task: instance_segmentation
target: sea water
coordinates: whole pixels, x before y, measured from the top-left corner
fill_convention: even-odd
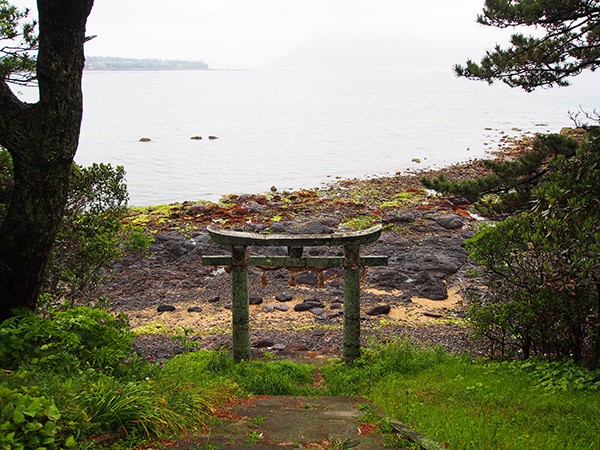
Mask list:
[[[281,190],[300,187],[311,188],[340,177],[365,177],[440,166],[485,156],[494,149],[502,136],[531,132],[558,132],[561,127],[573,125],[568,113],[584,109],[590,112],[600,104],[596,75],[591,73],[575,78],[569,88],[540,89],[530,94],[498,83],[493,85],[456,78],[449,67],[429,68],[324,68],[136,72],[85,72],[83,81],[84,97],[84,117],[76,160],[80,165],[102,162],[125,166],[131,205],[140,206],[186,201],[215,200],[228,193],[262,193],[274,186]]]

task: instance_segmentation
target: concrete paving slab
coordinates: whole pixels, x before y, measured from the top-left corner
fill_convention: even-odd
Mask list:
[[[359,407],[361,403],[360,398],[350,397],[320,397],[316,398],[289,396],[258,397],[246,404],[236,405],[213,424],[207,434],[201,437],[195,442],[182,443],[177,450],[256,449],[264,450],[275,449],[281,450],[289,448],[302,449],[345,449],[368,450],[385,448],[380,435],[372,434],[369,427],[362,424],[360,418],[365,414]]]

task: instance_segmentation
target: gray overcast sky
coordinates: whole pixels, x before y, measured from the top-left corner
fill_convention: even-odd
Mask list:
[[[99,36],[85,45],[87,55],[200,60],[204,60],[213,68],[243,68],[260,67],[309,41],[328,37],[356,42],[363,39],[377,46],[377,42],[398,43],[418,52],[422,39],[426,39],[430,46],[438,43],[451,46],[461,53],[478,60],[484,49],[490,49],[497,41],[505,42],[509,32],[481,26],[475,22],[476,15],[481,12],[485,0],[169,0],[96,0],[87,27],[88,34]],[[35,15],[35,0],[14,0],[13,5],[30,8]]]

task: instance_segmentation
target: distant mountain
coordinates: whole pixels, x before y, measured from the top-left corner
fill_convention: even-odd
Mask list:
[[[286,54],[272,61],[268,66],[281,67],[397,67],[422,66],[449,66],[463,61],[471,54],[478,54],[472,48],[472,44],[458,37],[449,37],[441,41],[435,42],[430,41],[425,38],[415,39],[402,39],[397,36],[390,37],[378,36],[354,37],[338,36],[321,36],[308,41]]]
[[[112,71],[118,71],[137,70],[141,71],[162,70],[206,70],[210,67],[203,61],[166,60],[158,59],[141,59],[131,58],[107,57],[87,56],[85,63],[85,70]]]

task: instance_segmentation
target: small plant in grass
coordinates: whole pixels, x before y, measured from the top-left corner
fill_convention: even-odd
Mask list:
[[[257,431],[253,431],[249,433],[243,441],[244,445],[245,444],[251,445],[256,444],[262,440],[263,438],[263,433],[255,432]]]
[[[359,444],[359,441],[353,440],[347,436],[342,437],[344,438],[329,438],[329,450],[346,450],[355,447]]]
[[[255,428],[258,428],[259,425],[263,423],[267,419],[264,417],[259,416],[250,419],[251,423],[251,426]]]
[[[184,353],[188,353],[191,347],[200,345],[200,343],[193,341],[188,341],[188,336],[192,334],[194,330],[185,326],[180,328],[181,334],[176,335],[171,337],[172,340],[179,341],[182,345]]]
[[[135,430],[147,436],[166,436],[188,429],[194,429],[201,424],[202,408],[194,414],[181,414],[169,407],[168,402],[161,393],[156,391],[151,382],[121,382],[113,377],[102,376],[78,395],[77,402],[84,406],[88,414],[88,421],[94,431],[112,431],[119,428],[128,433]]]
[[[257,395],[306,395],[311,393],[315,390],[309,387],[312,381],[313,367],[306,365],[295,364],[287,361],[276,361],[267,363],[260,361],[245,361],[236,365],[232,374],[234,378],[240,386],[247,391]]]

